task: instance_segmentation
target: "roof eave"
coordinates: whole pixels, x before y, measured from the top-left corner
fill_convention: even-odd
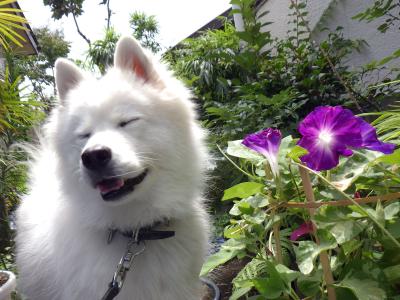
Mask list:
[[[25,35],[31,47],[27,50],[22,52],[21,54],[30,55],[37,55],[39,51],[39,47],[38,42],[35,35],[34,34],[31,27],[30,27],[29,23],[20,23],[21,27],[22,25],[26,30],[23,31],[22,34]],[[21,10],[20,6],[19,6],[18,2],[13,2],[9,4],[12,6],[10,7]],[[22,11],[21,12],[17,12],[15,13],[22,17],[25,18],[25,16]]]

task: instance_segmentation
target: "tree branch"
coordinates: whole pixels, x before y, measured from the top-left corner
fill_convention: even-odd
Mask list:
[[[88,43],[89,47],[91,44],[90,40],[81,32],[77,22],[75,14],[72,14],[76,27],[78,34]]]
[[[112,12],[110,8],[110,1],[112,0],[107,0],[107,31],[110,27],[110,23]]]

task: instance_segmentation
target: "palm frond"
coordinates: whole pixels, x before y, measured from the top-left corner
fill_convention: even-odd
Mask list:
[[[22,24],[28,23],[26,19],[17,13],[22,13],[21,9],[9,7],[3,7],[10,4],[18,2],[15,0],[2,0],[0,3],[0,44],[6,51],[10,47],[9,43],[11,42],[17,46],[22,47],[22,42],[26,41],[22,35],[17,32],[16,29],[23,30],[27,30]]]
[[[380,134],[381,139],[385,141],[389,141],[400,145],[400,102],[398,102],[393,106],[393,109],[386,111],[375,113],[373,113],[379,117],[371,123],[376,129],[379,136]]]

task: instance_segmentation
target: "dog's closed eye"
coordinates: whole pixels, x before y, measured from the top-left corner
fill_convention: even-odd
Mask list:
[[[84,134],[79,134],[78,137],[80,139],[88,139],[91,135],[91,133],[82,133]]]
[[[139,117],[135,117],[127,120],[121,121],[118,123],[119,128],[120,127],[125,127],[127,125],[137,121],[141,119]]]

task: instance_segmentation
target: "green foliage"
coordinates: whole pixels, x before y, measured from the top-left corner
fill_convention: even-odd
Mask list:
[[[91,44],[87,53],[88,66],[92,68],[97,67],[101,74],[105,74],[107,67],[113,65],[113,61],[116,44],[120,36],[113,27],[111,27],[105,30],[104,38],[96,41]],[[158,52],[161,48],[156,39],[156,35],[158,32],[158,25],[154,16],[147,16],[143,13],[134,12],[131,16],[130,22],[131,28],[135,31],[133,35],[140,41],[143,46],[148,48],[154,52]]]
[[[22,25],[27,23],[26,19],[18,14],[22,12],[21,10],[16,8],[10,7],[10,4],[18,2],[16,0],[0,0],[0,44],[5,51],[10,50],[10,42],[22,48],[22,43],[25,39],[19,31],[24,31],[27,29]]]
[[[318,244],[312,241],[300,241],[298,246],[296,249],[296,259],[298,266],[299,270],[305,275],[309,275],[313,270],[315,265],[315,261],[319,254],[324,251],[336,248],[337,244],[335,239],[332,234],[331,234],[326,230],[319,230],[317,233],[320,243]]]
[[[369,22],[379,20],[380,24],[377,28],[381,33],[386,33],[389,29],[396,30],[400,29],[400,3],[395,0],[375,0],[373,6],[369,7],[364,11],[354,16],[353,19]],[[380,65],[384,65],[391,61],[400,57],[400,49],[397,49],[390,55],[382,59],[377,63]]]
[[[159,32],[159,25],[154,15],[147,16],[145,13],[136,11],[130,15],[130,19],[129,22],[130,26],[133,31],[133,36],[146,48],[150,49],[153,53],[157,53],[161,50],[161,46],[156,40],[157,36]]]
[[[70,51],[70,42],[65,40],[64,34],[62,30],[52,30],[45,26],[38,28],[34,29],[34,33],[37,39],[40,46],[40,51],[38,56],[38,60],[43,64],[42,68],[48,69],[49,68],[54,68],[55,62],[57,58],[63,57],[67,57]]]
[[[164,59],[171,63],[177,75],[183,79],[186,83],[192,87],[196,96],[202,105],[203,109],[203,120],[213,120],[215,115],[228,120],[232,119],[234,116],[227,108],[214,106],[212,100],[223,103],[230,102],[234,95],[232,78],[233,79],[247,75],[242,73],[247,71],[241,68],[234,60],[235,55],[239,53],[239,39],[236,35],[234,26],[226,22],[224,30],[208,31],[197,38],[193,39],[188,39],[184,41],[174,49],[169,50],[164,56]],[[210,109],[208,114],[204,114],[207,109]]]
[[[78,33],[87,43],[90,46],[91,43],[89,38],[85,35],[83,33],[79,27],[77,19],[77,15],[78,16],[82,15],[83,11],[82,7],[84,0],[43,0],[44,5],[49,6],[52,13],[52,17],[57,20],[61,19],[63,16],[67,17],[71,14],[73,19]],[[109,24],[111,16],[111,11],[109,8],[109,1],[103,1],[98,4],[103,5],[107,4],[107,10],[108,14],[107,23],[107,28],[109,28]]]
[[[384,299],[398,294],[399,277],[395,273],[400,262],[398,245],[400,217],[398,205],[382,204],[363,206],[334,207],[322,206],[317,209],[314,219],[318,228],[318,243],[308,236],[297,242],[290,241],[287,236],[310,218],[307,209],[285,209],[280,206],[284,201],[305,202],[305,196],[296,164],[306,151],[296,145],[296,140],[290,137],[283,138],[279,153],[280,183],[276,183],[265,168],[265,158],[241,145],[241,138],[246,134],[267,127],[281,127],[284,133],[293,133],[299,121],[317,105],[343,105],[352,107],[355,99],[366,110],[379,107],[380,100],[396,91],[396,86],[371,84],[369,89],[362,88],[364,78],[381,67],[381,62],[375,62],[356,72],[350,72],[344,63],[346,57],[366,43],[344,39],[340,28],[327,34],[327,39],[317,46],[310,40],[304,2],[291,6],[291,24],[287,39],[280,40],[272,39],[268,31],[268,24],[260,24],[254,16],[253,1],[233,1],[240,5],[245,23],[245,32],[238,32],[227,22],[222,30],[208,31],[198,38],[187,40],[168,52],[164,58],[173,65],[175,72],[192,88],[201,108],[201,118],[212,134],[212,142],[229,145],[224,156],[241,175],[224,192],[223,200],[231,200],[233,205],[229,212],[231,219],[224,232],[227,242],[235,241],[233,250],[215,254],[203,270],[202,274],[235,257],[251,256],[253,260],[235,277],[232,299],[252,296],[256,299],[301,299],[307,296],[313,299],[324,299],[327,293],[319,257],[321,251],[328,253],[339,299]],[[327,185],[318,175],[311,178],[317,200],[323,201],[343,199],[343,194],[351,198],[356,191],[364,195],[380,195],[398,191],[400,181],[398,153],[386,157],[367,151],[356,151],[351,159],[342,159],[338,167],[323,175],[329,178]],[[398,138],[397,112],[389,111],[374,124],[384,139],[396,142]],[[283,264],[278,263],[273,255],[278,250],[273,228],[279,224]],[[243,247],[236,255],[232,255],[239,246]],[[223,165],[221,169],[228,173],[229,167]]]
[[[65,40],[63,32],[59,30],[52,30],[46,26],[44,27],[33,29],[40,46],[40,50],[38,55],[13,57],[12,54],[8,60],[8,65],[12,65],[16,73],[22,76],[30,82],[35,93],[44,104],[46,104],[46,110],[49,111],[53,104],[53,101],[56,94],[56,90],[54,76],[54,68],[56,59],[60,57],[67,57],[70,51],[70,42]]]
[[[231,199],[236,198],[242,198],[240,199],[246,198],[262,191],[263,185],[259,183],[253,182],[245,182],[234,186],[224,191],[224,195],[222,199],[222,201]]]
[[[9,69],[7,68],[4,75],[4,80],[0,81],[0,133],[4,134],[9,132],[12,133],[25,135],[30,128],[30,127],[38,118],[35,107],[41,106],[41,104],[35,101],[27,99],[21,102],[20,96],[23,91],[19,87],[21,81],[21,77],[12,78],[10,75]]]
[[[376,115],[379,117],[372,123],[377,129],[378,134],[381,135],[383,140],[392,142],[400,145],[400,103],[398,103],[393,105],[392,109],[390,110],[377,113],[371,113],[368,115]]]
[[[369,7],[364,11],[360,13],[352,18],[357,20],[370,22],[383,17],[385,17],[384,22],[378,26],[378,30],[384,34],[390,27],[395,27],[400,19],[399,14],[400,3],[395,0],[375,0],[373,6]]]
[[[365,278],[364,274],[355,274],[347,277],[340,282],[337,286],[343,288],[345,288],[351,291],[355,297],[355,299],[372,300],[378,300],[387,299],[386,293],[383,289],[379,287],[379,284],[375,281],[368,278],[369,277]]]
[[[5,270],[9,270],[15,273],[16,273],[15,259],[15,255],[13,252],[13,251],[12,247],[5,247],[7,248],[1,250],[5,252],[1,252],[0,255],[0,269]]]
[[[268,275],[267,277],[257,278],[252,280],[256,289],[257,289],[259,293],[267,299],[276,299],[281,296],[282,293],[286,293],[290,294],[292,290],[291,286],[291,282],[296,278],[296,272],[288,270],[287,268],[281,265],[276,265],[266,259],[265,264],[265,270]]]
[[[15,143],[26,141],[28,139],[31,126],[37,122],[43,117],[40,108],[41,104],[31,99],[21,99],[20,95],[23,91],[19,87],[21,77],[14,78],[10,76],[10,72],[6,69],[4,80],[0,81],[0,253],[4,253],[4,249],[10,245],[10,237],[8,221],[8,212],[13,209],[18,202],[19,195],[25,191],[26,171],[24,165],[20,164],[26,157],[21,151],[15,148]]]
[[[240,271],[232,282],[233,284],[233,292],[229,300],[236,300],[248,293],[252,289],[253,285],[252,280],[261,276],[265,274],[265,260],[255,257]]]
[[[239,243],[234,240],[230,240],[226,242],[221,246],[221,250],[217,253],[213,255],[209,256],[208,260],[207,261],[203,266],[200,273],[200,277],[206,274],[217,266],[218,266],[228,261],[244,251],[245,247],[243,244]]]
[[[315,212],[313,221],[318,229],[316,235],[318,242],[308,234],[299,241],[291,241],[287,237],[303,223],[311,219],[306,208],[283,208],[284,202],[306,202],[305,196],[298,170],[298,157],[305,154],[304,150],[296,145],[296,141],[289,136],[282,139],[278,158],[280,173],[280,187],[283,191],[279,192],[276,182],[261,172],[266,162],[264,158],[242,145],[240,140],[228,143],[227,153],[232,156],[231,160],[251,181],[238,184],[225,191],[223,200],[233,200],[233,206],[229,212],[231,218],[230,223],[225,228],[224,235],[227,239],[223,250],[213,255],[203,269],[202,275],[233,258],[251,257],[252,259],[237,276],[233,281],[233,292],[230,299],[234,300],[257,295],[263,299],[302,299],[307,296],[313,299],[324,299],[326,295],[326,287],[319,257],[320,253],[324,251],[329,254],[338,299],[386,299],[397,294],[400,277],[397,273],[400,263],[399,249],[392,239],[400,240],[400,206],[398,202],[378,203],[362,206],[337,206],[321,205]],[[352,198],[356,190],[363,195],[383,195],[390,192],[398,192],[400,177],[398,173],[390,171],[400,167],[400,161],[368,150],[358,150],[349,158],[342,159],[337,167],[323,174],[311,176],[315,197],[320,202],[343,199],[343,194]],[[277,251],[273,228],[275,224],[279,224],[283,260],[280,264],[273,254]]]
[[[44,5],[45,5],[49,6],[52,12],[52,17],[55,19],[61,19],[63,16],[67,16],[66,17],[70,14],[77,16],[82,15],[83,11],[82,7],[84,0],[43,0]]]
[[[310,39],[306,23],[302,22],[298,15],[306,16],[305,6],[291,7],[290,16],[290,28],[287,39],[280,40],[272,39],[268,29],[268,24],[261,24],[253,14],[253,0],[238,1],[245,21],[245,32],[236,32],[233,26],[227,22],[222,30],[208,31],[198,38],[185,41],[165,55],[166,60],[170,62],[177,74],[191,86],[202,108],[202,118],[205,124],[211,131],[216,142],[221,143],[240,138],[244,132],[253,132],[266,127],[283,127],[286,133],[292,133],[300,119],[318,105],[351,105],[351,98],[337,76],[338,73],[345,82],[351,83],[358,79],[342,63],[346,56],[358,47],[359,43],[344,38],[339,27],[337,31],[329,33],[327,39],[321,43],[320,47],[316,47]],[[327,55],[337,71],[335,75],[323,52]]]
[[[101,74],[103,74],[106,72],[106,68],[113,65],[113,61],[116,44],[120,36],[112,27],[110,29],[106,29],[104,38],[96,41],[92,43],[88,51],[87,56],[90,66],[97,66]]]
[[[14,150],[12,146],[14,142],[23,140],[27,135],[28,128],[37,115],[33,108],[39,103],[30,101],[20,101],[20,92],[19,85],[21,78],[15,72],[11,72],[7,65],[0,81],[0,258],[4,268],[6,269],[12,264],[13,258],[10,250],[11,238],[8,216],[9,212],[17,202],[18,196],[24,189],[25,176],[24,167],[16,163],[21,158],[21,154]],[[16,9],[5,7],[7,8],[0,8],[1,15],[0,20],[0,27],[4,25],[9,32],[5,35],[12,40],[16,45],[22,45],[9,36],[12,35],[15,28],[23,30],[22,26],[14,24],[15,22],[26,23],[24,18],[8,13],[11,12],[16,13],[20,11]],[[8,44],[4,38],[4,30],[0,28],[0,42],[4,49],[3,53],[7,62],[11,56],[9,52]],[[11,0],[9,1],[0,1],[0,7],[15,2]]]

